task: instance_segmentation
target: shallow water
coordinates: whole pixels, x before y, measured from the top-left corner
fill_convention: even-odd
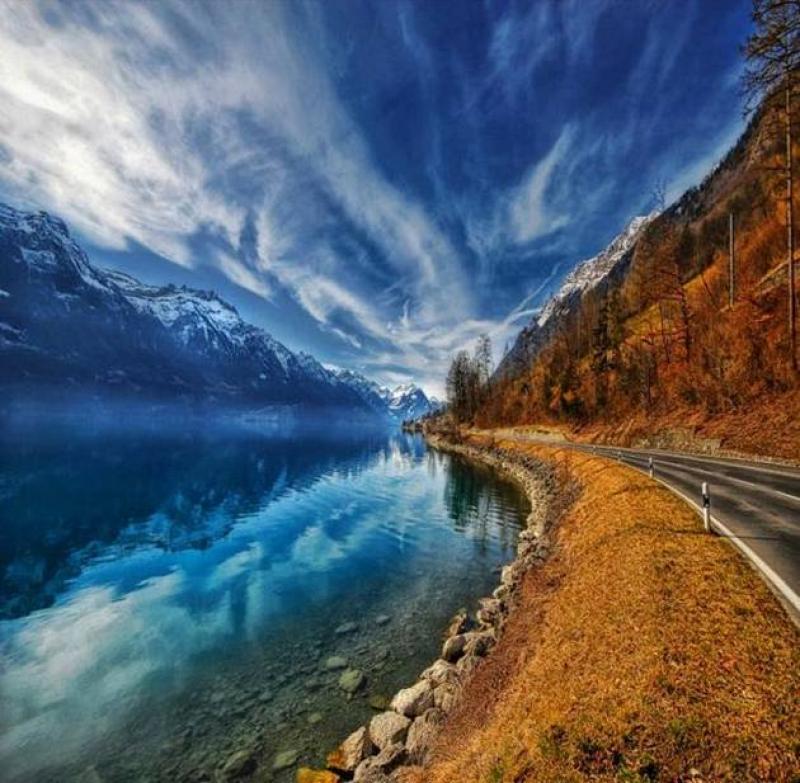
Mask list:
[[[472,606],[498,582],[497,567],[511,558],[526,507],[519,492],[484,470],[430,450],[416,437],[372,432],[325,439],[292,431],[255,435],[240,431],[209,435],[89,432],[85,430],[28,431],[4,438],[0,449],[0,778],[5,781],[194,781],[223,779],[222,768],[234,753],[246,751],[254,780],[292,780],[294,769],[272,773],[275,753],[295,749],[301,764],[321,764],[327,751],[374,712],[370,704],[406,685],[437,655],[446,621],[462,606]],[[339,671],[326,671],[325,660],[336,654],[366,675],[366,686],[351,700],[338,686]]]

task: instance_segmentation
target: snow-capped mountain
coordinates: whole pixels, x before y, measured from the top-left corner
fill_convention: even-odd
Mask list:
[[[538,314],[519,334],[512,348],[501,361],[496,371],[498,377],[514,375],[527,366],[552,333],[561,317],[565,317],[580,300],[583,294],[600,286],[613,277],[623,272],[631,258],[633,249],[647,226],[658,214],[654,212],[648,215],[635,217],[611,243],[597,255],[578,263],[563,280],[558,290],[547,302]]]
[[[412,383],[400,385],[392,389],[378,384],[362,375],[351,370],[339,370],[336,374],[338,379],[356,391],[364,402],[374,410],[399,422],[420,417],[436,409],[439,405],[430,400],[422,389]]]
[[[42,212],[28,214],[0,204],[0,384],[6,387],[26,388],[40,385],[98,391],[114,388],[133,393],[201,399],[254,406],[283,405],[337,406],[373,413],[360,394],[308,354],[292,352],[261,329],[245,322],[234,307],[213,293],[184,287],[147,285],[126,274],[93,266],[60,219]]]

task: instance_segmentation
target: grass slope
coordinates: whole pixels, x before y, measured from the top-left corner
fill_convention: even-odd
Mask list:
[[[477,782],[660,781],[800,781],[800,633],[750,566],[723,539],[703,534],[697,514],[663,487],[628,468],[602,458],[546,446],[496,440],[496,445],[558,463],[583,485],[582,495],[560,523],[555,554],[543,567],[527,575],[520,605],[512,614],[499,645],[472,680],[460,707],[447,721],[432,764],[423,778],[431,783]]]

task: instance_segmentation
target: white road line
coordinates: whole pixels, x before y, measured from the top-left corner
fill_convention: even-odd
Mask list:
[[[682,463],[663,459],[654,460],[655,464],[669,465],[687,471],[692,471],[706,475],[715,479],[718,484],[731,483],[747,486],[765,494],[777,495],[790,500],[796,503],[800,503],[800,496],[795,495],[754,482],[713,472],[713,471],[687,466]]]
[[[742,459],[732,458],[716,459],[698,456],[693,454],[673,452],[655,449],[648,451],[628,447],[596,446],[600,450],[613,452],[622,451],[637,454],[646,454],[654,456],[673,457],[714,465],[730,467],[766,473],[800,481],[800,472],[791,472],[787,470],[780,470],[770,467],[773,463],[764,463],[764,467],[760,464],[751,464]],[[586,445],[590,448],[592,444],[572,444],[582,446]]]

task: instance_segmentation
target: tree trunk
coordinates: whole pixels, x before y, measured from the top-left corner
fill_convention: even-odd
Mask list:
[[[792,88],[790,76],[787,72],[785,90],[786,136],[786,212],[787,234],[787,266],[789,305],[788,309],[791,362],[792,369],[796,372],[798,368],[797,355],[796,322],[796,308],[794,262],[793,192],[792,116],[791,95]]]

